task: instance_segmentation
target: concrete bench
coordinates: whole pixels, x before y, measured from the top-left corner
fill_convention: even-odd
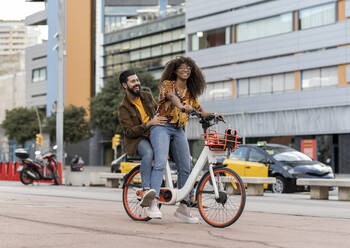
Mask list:
[[[106,185],[104,186],[111,188],[118,188],[122,186],[123,185],[123,181],[125,174],[126,173],[99,173],[100,178],[105,178],[106,180]]]
[[[338,200],[344,200],[349,201],[350,199],[350,179],[313,179],[315,178],[308,179],[305,178],[301,179],[297,179],[297,185],[310,186],[310,198],[313,199],[318,199],[327,200],[329,196],[329,191],[330,187],[338,187]]]
[[[264,184],[275,184],[276,182],[276,178],[272,177],[241,177],[244,183],[247,184],[247,191],[246,189],[247,195],[254,196],[263,196],[264,194]]]

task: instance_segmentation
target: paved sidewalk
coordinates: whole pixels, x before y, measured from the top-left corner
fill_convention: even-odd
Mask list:
[[[248,196],[246,204],[245,211],[246,211],[292,215],[337,218],[350,219],[350,201],[337,201],[337,190],[330,191],[330,200],[311,200],[308,192],[288,194],[277,194],[265,192],[264,196]],[[81,199],[96,199],[100,200],[122,202],[122,189],[101,187],[84,187],[56,186],[48,184],[40,184],[25,186],[18,182],[0,181],[0,192],[4,192],[20,194],[24,194],[43,195],[59,197],[67,197]]]
[[[206,224],[200,217],[197,209],[192,209],[192,213],[201,219],[200,224],[184,224],[173,216],[176,206],[162,206],[163,219],[144,222],[134,222],[125,213],[121,199],[121,189],[113,189],[101,187],[73,187],[44,184],[25,186],[18,182],[6,182],[0,181],[0,230],[1,248],[63,247],[76,248],[134,247],[151,248],[157,247],[184,248],[224,248],[228,247],[243,248],[328,248],[332,247],[343,248],[348,248],[350,241],[350,202],[336,201],[336,192],[331,192],[331,201],[310,200],[308,194],[285,194],[279,195],[268,193],[261,197],[248,196],[246,207],[240,219],[231,226],[223,229],[214,228]]]

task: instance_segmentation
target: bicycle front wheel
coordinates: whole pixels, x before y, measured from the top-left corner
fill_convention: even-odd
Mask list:
[[[230,169],[226,168],[215,168],[213,170],[216,183],[219,193],[219,198],[216,200],[212,181],[209,171],[200,180],[196,194],[196,197],[200,214],[204,220],[206,222],[210,225],[219,228],[223,228],[231,225],[238,220],[242,213],[246,202],[246,194],[244,185],[237,173]]]
[[[142,191],[141,180],[140,167],[138,166],[131,170],[126,177],[123,187],[123,206],[130,218],[137,221],[147,221],[151,219],[148,215],[146,209],[146,208],[140,206],[140,202],[141,198],[138,194]]]

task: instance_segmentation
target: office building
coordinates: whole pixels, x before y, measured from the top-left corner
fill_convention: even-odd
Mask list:
[[[350,144],[350,36],[348,35],[350,28],[350,2],[343,0],[297,0],[293,1],[285,0],[233,0],[208,1],[192,0],[186,3],[186,16],[187,54],[197,62],[204,72],[207,82],[207,90],[200,100],[205,110],[225,113],[228,126],[238,129],[239,133],[248,143],[263,139],[273,142],[283,143],[300,149],[302,141],[311,139],[317,141],[317,159],[332,166],[336,173],[350,173],[350,156],[347,151]],[[201,131],[193,119],[188,126],[187,133],[191,139],[198,139]]]
[[[104,73],[105,78],[110,78],[116,73],[131,68],[141,68],[149,70],[153,74],[156,79],[159,79],[165,64],[173,57],[185,54],[185,16],[183,12],[179,14],[170,16],[153,21],[105,34],[104,47],[104,56],[105,58]]]

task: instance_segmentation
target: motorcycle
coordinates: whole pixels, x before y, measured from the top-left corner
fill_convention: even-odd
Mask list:
[[[72,160],[70,166],[71,164],[71,171],[76,171],[80,172],[83,171],[84,167],[84,162],[80,156],[76,155],[75,155]]]
[[[49,181],[54,180],[54,185],[59,185],[58,167],[57,162],[55,158],[56,154],[52,152],[49,152],[41,156],[40,150],[35,152],[36,158],[33,160],[29,158],[29,154],[24,148],[20,148],[15,150],[15,154],[21,161],[21,165],[16,169],[20,174],[20,180],[24,185],[32,184],[34,180],[45,180]]]

